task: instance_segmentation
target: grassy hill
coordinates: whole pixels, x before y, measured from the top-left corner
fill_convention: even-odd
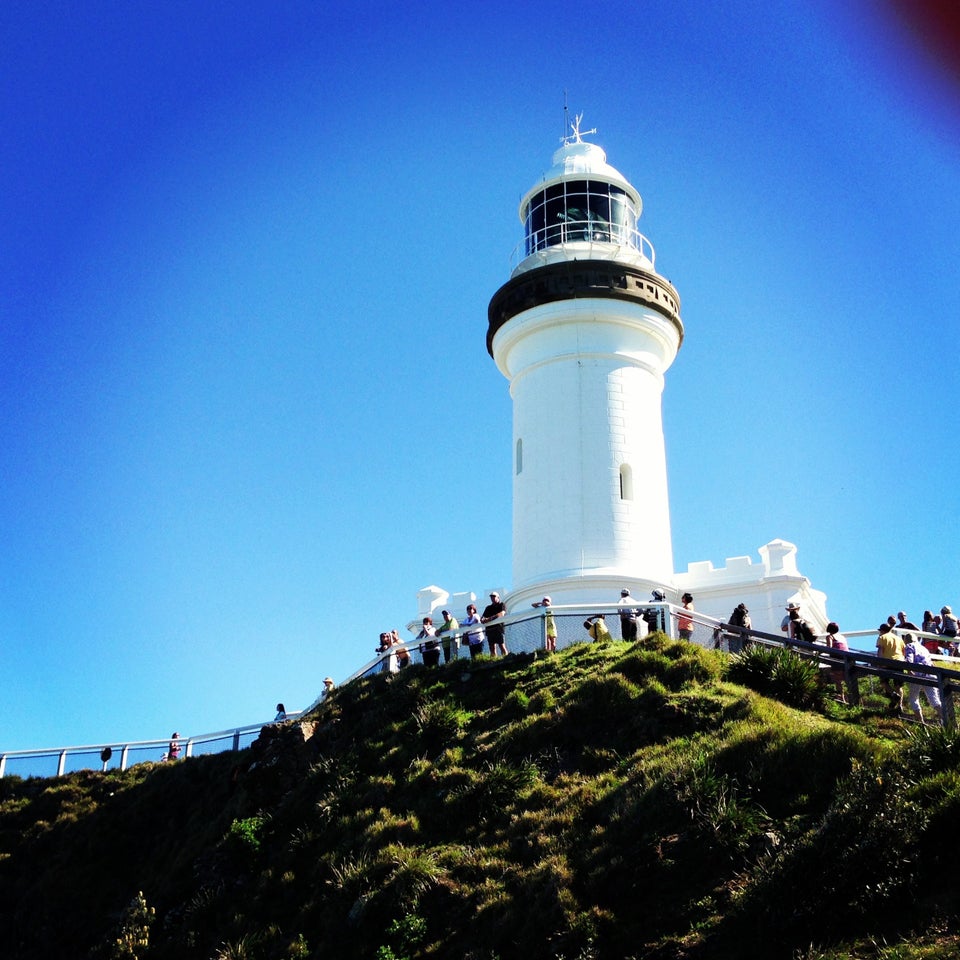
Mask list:
[[[471,661],[377,676],[343,687],[310,717],[266,730],[248,751],[104,773],[86,772],[55,779],[0,779],[0,951],[5,958],[276,959],[283,958],[573,960],[641,958],[908,958],[960,956],[955,824],[960,813],[960,735],[885,718],[880,698],[857,709],[823,701],[813,669],[790,657],[754,652],[742,661],[656,636],[640,644],[578,644],[555,655]]]

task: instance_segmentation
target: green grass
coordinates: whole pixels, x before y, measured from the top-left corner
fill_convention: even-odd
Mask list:
[[[867,685],[860,708],[825,701],[815,675],[794,659],[752,651],[735,658],[656,636],[640,643],[577,644],[547,658],[516,657],[405,671],[391,680],[378,676],[347,685],[317,710],[310,740],[290,723],[243,753],[43,780],[0,779],[0,914],[11,960],[49,956],[110,957],[125,935],[141,960],[242,958],[513,958],[528,960],[774,958],[955,956],[958,893],[950,837],[960,812],[960,735],[891,719]]]

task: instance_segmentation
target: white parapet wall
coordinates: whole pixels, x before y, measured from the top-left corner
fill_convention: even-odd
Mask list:
[[[711,561],[690,562],[686,572],[676,574],[667,582],[631,577],[602,576],[590,577],[575,576],[550,578],[540,583],[524,585],[510,592],[500,590],[509,610],[525,609],[544,595],[550,595],[554,603],[616,603],[621,588],[627,587],[639,602],[648,601],[652,589],[663,589],[668,601],[678,605],[684,592],[692,593],[696,611],[725,622],[738,604],[746,604],[755,630],[778,634],[788,603],[799,603],[803,616],[817,633],[823,633],[829,620],[826,610],[826,594],[812,587],[808,578],[800,573],[797,564],[797,546],[776,538],[758,549],[759,563],[747,556],[727,558],[723,567],[715,567]],[[418,591],[418,612],[407,628],[419,630],[423,616],[433,616],[436,622],[440,610],[447,608],[460,620],[467,603],[476,602],[480,609],[487,601],[477,602],[474,593],[449,593],[436,585]]]
[[[828,619],[826,611],[826,594],[812,588],[809,579],[800,573],[797,564],[797,546],[778,538],[759,548],[760,562],[756,563],[748,556],[727,558],[723,567],[715,568],[710,561],[690,563],[686,572],[676,575],[675,584],[680,593],[689,592],[694,596],[694,605],[697,610],[709,616],[726,621],[735,607],[742,602],[748,607],[754,629],[778,634],[788,603],[799,603],[801,614],[819,634],[824,632]]]

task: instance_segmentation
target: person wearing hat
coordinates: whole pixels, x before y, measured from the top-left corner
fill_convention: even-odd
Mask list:
[[[646,633],[658,631],[666,632],[666,625],[664,611],[662,606],[646,608],[643,614],[643,619],[647,625]],[[651,600],[658,604],[662,604],[665,600],[665,594],[662,590],[654,589],[651,593]]]
[[[693,621],[688,613],[679,612],[675,615],[677,618],[677,627],[678,635],[681,640],[690,641],[692,637],[693,627]],[[682,595],[682,607],[683,611],[694,611],[693,596],[688,592]]]
[[[622,639],[626,641],[636,641],[638,634],[638,612],[635,599],[630,594],[629,589],[623,588],[621,592],[621,598],[618,603]]]
[[[584,622],[584,627],[594,641],[611,641],[612,637],[605,623],[605,619],[603,614],[598,614],[587,618]]]
[[[497,622],[505,617],[507,611],[505,606],[496,590],[489,594],[491,602],[486,606],[480,619],[482,623],[487,624],[487,639],[490,656],[496,657],[498,650],[502,657],[508,653],[505,645],[504,624]]]
[[[544,618],[545,648],[547,652],[556,652],[557,632],[556,625],[552,611],[550,610],[551,600],[550,596],[546,596],[539,602],[535,602],[531,605],[536,608],[547,608]]]
[[[323,679],[324,688],[321,694],[321,699],[324,700],[328,698],[335,688],[334,680],[329,676]]]
[[[786,613],[781,622],[781,630],[787,633],[789,639],[793,639],[793,630],[792,623],[799,618],[800,607],[798,603],[790,602],[785,607]],[[794,616],[790,615],[795,612]]]
[[[459,637],[455,632],[459,626],[459,622],[451,614],[448,610],[442,610],[443,622],[436,632],[440,638],[445,663],[449,663],[452,658],[456,658],[459,645]]]
[[[733,628],[727,635],[729,653],[734,654],[739,654],[749,642],[749,634],[752,624],[748,608],[741,601],[732,612],[728,621],[728,625]]]

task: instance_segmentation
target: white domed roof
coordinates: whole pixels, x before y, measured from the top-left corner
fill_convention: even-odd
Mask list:
[[[571,142],[566,143],[555,152],[552,159],[553,166],[544,174],[542,180],[528,191],[520,203],[519,212],[521,221],[525,221],[526,207],[532,196],[541,191],[547,186],[573,178],[583,178],[600,180],[620,187],[635,201],[637,216],[642,212],[642,200],[638,192],[620,172],[607,163],[605,151],[598,145],[575,139]]]

